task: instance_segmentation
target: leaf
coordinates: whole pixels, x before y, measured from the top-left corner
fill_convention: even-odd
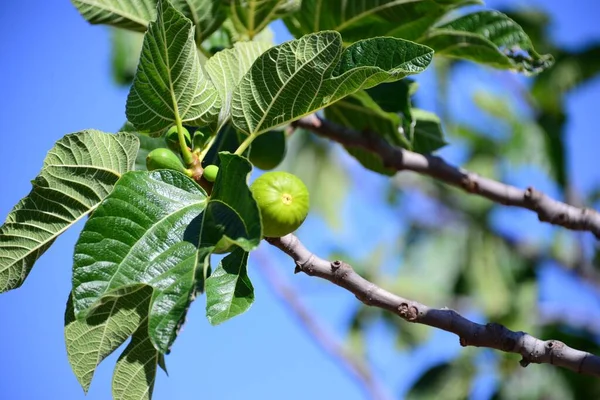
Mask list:
[[[75,314],[78,319],[84,318],[107,299],[125,295],[144,285],[154,287],[149,312],[150,338],[158,350],[165,354],[176,337],[178,327],[184,317],[191,298],[194,294],[200,215],[205,208],[207,200],[204,190],[188,177],[179,172],[167,170],[158,170],[151,172],[130,172],[124,175],[111,193],[87,222],[75,247],[73,275],[73,298]]]
[[[235,89],[239,84],[242,78],[250,68],[256,59],[269,48],[272,47],[269,44],[261,42],[239,42],[234,44],[234,48],[222,50],[209,59],[204,67],[210,78],[215,85],[221,100],[221,107],[215,132],[219,131],[230,118],[232,96]]]
[[[126,133],[112,135],[93,130],[87,130],[78,133],[68,134],[57,142],[47,155],[41,172],[32,182],[33,189],[9,213],[5,222],[0,228],[0,293],[19,287],[23,283],[36,261],[51,245],[57,237],[93,210],[110,192],[122,174],[133,168],[138,142],[134,135]]]
[[[141,32],[145,32],[151,21],[155,20],[157,14],[156,10],[157,0],[70,0],[87,21],[93,24],[105,24],[120,28]],[[195,27],[195,36],[198,46],[222,24],[226,17],[225,12],[221,5],[221,0],[171,0],[171,4],[177,9],[182,12],[184,16],[192,20]]]
[[[336,0],[303,0],[300,11],[284,19],[286,25],[292,34],[297,37],[310,33],[325,30],[335,30],[342,34],[346,42],[352,42],[366,38],[378,36],[393,36],[411,40],[415,40],[441,17],[449,11],[456,8],[468,5],[481,4],[478,0],[370,0],[358,1]]]
[[[353,95],[347,97],[333,104],[325,109],[325,115],[327,119],[335,123],[348,127],[365,134],[379,135],[392,145],[408,148],[410,145],[400,132],[401,120],[400,116],[394,113],[385,112],[365,92],[358,92]],[[346,147],[346,150],[362,164],[366,168],[379,173],[391,176],[397,172],[395,169],[385,168],[383,162],[379,156],[361,148],[351,147]]]
[[[409,137],[412,144],[412,150],[419,153],[430,153],[446,145],[447,143],[444,138],[440,120],[436,115],[430,112],[412,107],[411,114],[413,118],[414,129],[413,133],[409,132]]]
[[[109,355],[130,337],[138,328],[147,315],[149,302],[152,292],[150,287],[146,286],[128,295],[111,299],[97,309],[85,321],[79,321],[75,319],[71,294],[69,297],[65,314],[65,340],[69,362],[83,390],[87,393],[96,367]]]
[[[395,81],[423,71],[431,61],[433,54],[432,50],[427,47],[404,40],[391,38],[376,38],[357,42],[344,50],[340,33],[328,31],[314,34],[271,48],[258,58],[234,92],[232,106],[232,121],[239,130],[248,134],[257,135],[309,114],[361,89],[373,87],[380,83]]]
[[[536,74],[550,67],[554,63],[551,55],[541,55],[536,52],[528,36],[519,25],[502,13],[495,11],[482,11],[466,15],[431,30],[419,41],[433,48],[437,54],[457,58],[462,58],[502,69],[509,69],[530,74]]]
[[[204,74],[198,57],[194,40],[194,32],[192,22],[171,6],[167,0],[159,0],[158,5],[158,18],[156,22],[151,23],[145,36],[139,65],[127,100],[126,111],[127,119],[139,130],[147,130],[156,135],[168,127],[180,121],[187,125],[194,126],[206,125],[216,117],[220,106],[220,101],[217,91],[211,82]]]
[[[206,281],[206,290],[207,300],[206,311],[209,322],[213,325],[217,325],[230,319],[248,310],[254,300],[254,290],[247,273],[248,252],[238,248],[223,259],[217,268]]]
[[[183,15],[191,20],[195,28],[195,41],[198,46],[220,27],[227,17],[221,0],[171,0],[172,5],[177,9],[182,12]]]
[[[112,386],[112,392],[113,400],[150,400],[152,396],[158,364],[164,362],[161,355],[154,347],[148,333],[148,322],[146,319],[134,334],[130,343],[118,359],[113,375]]]
[[[116,28],[111,31],[112,37],[112,71],[113,79],[118,85],[127,86],[132,83],[137,67],[143,41],[143,36],[139,33]]]
[[[252,167],[248,160],[240,156],[227,153],[220,153],[220,171],[215,182],[209,201],[203,214],[199,253],[199,259],[202,260],[209,255],[220,244],[229,244],[238,246],[248,252],[256,248],[262,238],[262,229],[258,207],[247,185],[248,174],[252,171]]]
[[[117,27],[141,32],[145,31],[150,20],[154,18],[156,14],[155,12],[156,0],[70,0],[84,18],[92,24],[105,24]]]
[[[234,28],[238,34],[249,39],[252,39],[265,28],[270,22],[280,18],[299,9],[301,0],[226,0],[229,8],[229,17],[233,24]]]

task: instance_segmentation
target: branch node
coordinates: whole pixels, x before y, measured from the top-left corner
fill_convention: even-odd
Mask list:
[[[400,304],[397,309],[400,316],[404,319],[410,322],[416,322],[419,316],[419,312],[418,308],[405,302]]]
[[[463,189],[469,193],[475,194],[479,193],[479,189],[480,190],[476,175],[472,173],[465,173],[461,181],[461,185]]]
[[[524,356],[519,362],[520,366],[524,368],[528,366],[531,362],[531,361],[527,359]]]

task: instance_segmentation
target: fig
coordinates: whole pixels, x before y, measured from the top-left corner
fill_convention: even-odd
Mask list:
[[[166,148],[158,148],[151,151],[146,158],[146,166],[149,171],[160,169],[169,169],[177,171],[188,174],[186,170],[182,163],[176,154],[175,154],[170,150]]]
[[[178,154],[181,152],[179,141],[177,126],[172,126],[167,132],[165,136],[165,140],[168,147],[170,149]],[[191,137],[189,132],[184,126],[183,129],[184,136],[186,143],[186,145],[189,149],[191,146]]]
[[[262,170],[271,170],[278,166],[284,158],[286,153],[286,142],[285,133],[282,131],[270,131],[259,136],[252,142],[249,154],[249,159],[253,165]]]
[[[211,182],[215,182],[219,169],[220,168],[215,165],[209,165],[204,169],[203,173],[203,177],[208,181]]]
[[[294,175],[286,172],[268,172],[256,179],[251,186],[250,189],[258,205],[261,216],[263,228],[263,235],[266,237],[281,237],[296,230],[304,221],[309,211],[309,194],[308,190],[302,181]]]

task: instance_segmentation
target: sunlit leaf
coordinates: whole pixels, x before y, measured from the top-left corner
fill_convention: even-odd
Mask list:
[[[127,119],[139,130],[146,130],[155,135],[179,121],[192,126],[203,126],[216,118],[220,105],[220,99],[217,91],[211,81],[206,77],[200,64],[194,40],[194,30],[191,21],[170,5],[167,0],[159,0],[158,5],[158,17],[156,22],[151,23],[145,36],[139,65],[127,101],[126,111]]]
[[[33,189],[9,213],[5,222],[0,228],[0,293],[19,287],[24,281],[35,263],[59,235],[91,212],[110,192],[122,174],[132,169],[138,148],[138,141],[132,134],[124,133],[113,135],[93,130],[89,130],[67,135],[58,141],[47,155],[41,173],[32,181]]]
[[[232,110],[232,119],[235,127],[248,134],[257,135],[311,113],[361,89],[369,88],[384,82],[392,82],[423,71],[431,61],[433,53],[428,47],[404,40],[391,38],[376,38],[357,42],[344,50],[341,36],[338,32],[327,31],[309,35],[272,48],[260,56],[245,76],[233,95]]]

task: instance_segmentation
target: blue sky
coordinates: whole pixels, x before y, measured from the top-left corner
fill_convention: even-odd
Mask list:
[[[123,124],[127,90],[113,86],[110,75],[108,29],[87,24],[68,1],[31,1],[7,2],[0,12],[0,46],[2,50],[0,128],[4,139],[0,154],[6,172],[0,194],[0,220],[4,219],[14,204],[30,190],[30,182],[38,173],[46,153],[64,134],[89,128],[113,132]],[[155,399],[211,398],[228,399],[257,398],[265,399],[343,398],[351,400],[364,398],[359,386],[315,345],[267,288],[257,272],[250,267],[256,290],[256,302],[249,312],[218,327],[210,327],[204,316],[204,302],[202,298],[192,306],[187,323],[167,359],[170,378],[159,372],[155,390]],[[38,263],[22,288],[0,296],[0,350],[2,357],[0,376],[0,398],[20,400],[55,399],[83,399],[84,395],[69,367],[63,340],[63,313],[70,286],[72,249],[82,224],[61,236]],[[386,223],[390,214],[356,210],[373,210],[370,197],[355,190],[345,205],[345,214],[350,220],[343,235],[328,230],[321,221],[312,216],[298,235],[316,251],[324,255],[334,246],[346,243],[358,258],[370,252],[377,244],[378,235],[370,234],[371,230],[384,225],[383,237],[396,228]],[[600,99],[600,80],[569,95],[568,109],[572,112],[568,130],[571,157],[570,170],[577,188],[587,189],[600,180],[600,172],[595,168],[599,138],[593,117]],[[600,40],[599,7],[594,0],[565,3],[561,1],[498,1],[487,2],[490,7],[507,4],[538,5],[552,13],[556,23],[552,32],[562,43],[573,47],[595,38]],[[346,316],[356,304],[355,298],[339,289],[315,283],[316,290],[302,297],[334,333],[343,333]],[[376,370],[397,394],[405,389],[400,378],[415,377],[415,364],[405,355],[389,351],[394,339],[378,333],[372,345],[377,362]],[[109,399],[112,370],[120,349],[97,369],[88,399]],[[435,336],[443,346],[421,349],[419,354],[429,362],[461,351],[454,336],[440,332]],[[292,275],[291,261],[264,245],[260,249],[282,268],[280,273],[304,286],[313,278]],[[506,213],[509,220],[525,218],[531,234],[543,233],[551,228],[539,224],[531,213],[511,210]],[[366,172],[367,184],[375,188],[382,187],[383,179]],[[517,177],[516,184],[525,185],[531,183],[527,175]],[[469,79],[463,82],[471,89],[482,82]],[[421,80],[425,91],[431,77],[426,74]],[[534,183],[546,188],[543,177],[536,177]],[[458,156],[448,149],[445,153],[451,160]],[[563,285],[568,277],[558,281]]]

